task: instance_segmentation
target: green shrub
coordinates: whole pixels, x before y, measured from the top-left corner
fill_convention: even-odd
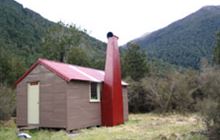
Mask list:
[[[165,76],[157,76],[153,75],[143,78],[140,82],[131,80],[128,81],[130,86],[129,87],[128,91],[129,103],[129,108],[131,112],[147,112],[155,110],[159,112],[168,112],[175,111],[182,112],[195,111],[194,107],[195,101],[192,95],[198,89],[196,79],[197,73],[193,71],[188,71],[184,73],[180,73],[176,71],[176,72],[164,75]]]
[[[189,72],[181,73],[177,72],[168,74],[162,77],[148,77],[144,79],[143,79],[142,83],[145,89],[150,96],[152,101],[155,105],[156,109],[160,112],[167,112],[174,111],[183,112],[192,111],[193,109],[192,105],[194,101],[193,97],[192,99],[192,94],[195,89],[197,89],[196,79],[196,75],[197,74],[192,71],[187,71]]]
[[[15,92],[10,88],[6,88],[8,87],[2,86],[0,84],[0,120],[6,120],[10,119],[10,118],[14,112],[15,110]]]
[[[205,95],[206,98],[198,104],[200,110],[203,116],[207,126],[209,137],[211,140],[215,140],[220,139],[220,85],[220,70],[212,68],[207,70],[202,73],[201,74],[199,78],[200,80],[200,84],[201,90]]]
[[[140,83],[140,82],[135,81],[131,79],[127,80],[129,81],[128,93],[129,105],[129,111],[132,112],[136,113],[139,112],[147,112],[152,111],[154,107],[150,100],[147,99],[150,99],[146,96],[148,96],[146,93],[146,92],[144,88]]]

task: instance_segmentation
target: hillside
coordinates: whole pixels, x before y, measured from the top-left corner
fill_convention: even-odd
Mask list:
[[[145,36],[143,36],[132,41],[138,44],[145,49],[149,57],[154,57],[162,59],[170,63],[182,66],[187,67],[199,68],[200,63],[200,59],[204,57],[211,61],[212,58],[213,48],[215,45],[215,36],[217,31],[220,31],[220,6],[206,6],[186,17],[171,24],[166,27],[151,33]]]
[[[1,43],[5,43],[7,45],[13,46],[14,52],[17,54],[24,54],[19,51],[30,51],[28,52],[23,52],[26,54],[31,53],[35,53],[36,48],[40,46],[41,40],[44,36],[46,32],[47,29],[57,23],[55,23],[50,21],[42,17],[42,16],[35,12],[27,8],[23,8],[23,6],[13,0],[0,0],[0,41]],[[88,46],[92,46],[96,47],[101,48],[105,46],[105,44],[94,38],[89,36],[85,33],[81,31],[82,40],[81,44],[87,44]]]
[[[48,32],[51,28],[56,27],[57,23],[52,22],[46,19],[37,13],[27,8],[25,8],[20,4],[13,0],[0,0],[0,61],[0,83],[12,83],[32,64],[40,57],[44,57],[44,51],[42,48],[43,41],[46,37]],[[96,63],[102,63],[97,66],[102,68],[103,63],[103,59],[105,55],[106,44],[90,36],[85,32],[81,30],[83,29],[74,28],[75,32],[74,33],[78,35],[80,39],[79,42],[80,51],[84,53],[89,58],[86,58],[90,61],[94,61],[94,59]],[[71,30],[64,25],[65,30]],[[74,45],[70,45],[66,47],[75,47]],[[56,33],[60,35],[62,39],[62,34],[58,33]],[[67,32],[72,32],[70,31],[64,31]]]

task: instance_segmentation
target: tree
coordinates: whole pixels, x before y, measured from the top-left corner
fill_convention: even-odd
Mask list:
[[[0,85],[5,85],[12,86],[14,85],[16,80],[25,72],[25,67],[24,60],[20,57],[12,53],[8,50],[3,47],[0,47]]]
[[[137,45],[129,42],[127,52],[126,50],[122,63],[123,61],[123,68],[124,76],[129,76],[134,80],[139,80],[145,76],[148,71],[147,58],[145,52],[141,50],[141,48]]]
[[[74,26],[70,25],[66,25],[61,22],[60,22],[57,24],[48,29],[45,39],[44,37],[42,41],[43,50],[43,54],[45,58],[61,61],[59,62],[64,62],[66,58],[67,54],[67,53],[71,47],[75,47],[79,45],[81,37],[80,36],[80,31]]]
[[[214,49],[214,63],[219,64],[220,64],[220,32],[218,32],[216,36],[216,45]]]
[[[15,91],[10,88],[9,88],[5,86],[0,85],[0,120],[9,120],[15,111],[16,107],[16,96]]]
[[[82,48],[78,47],[74,47],[70,48],[70,49],[68,53],[67,59],[67,63],[73,64],[81,66],[90,66],[90,61],[88,60],[90,60],[86,53]]]

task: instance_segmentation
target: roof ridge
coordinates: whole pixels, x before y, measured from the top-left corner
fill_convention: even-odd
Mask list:
[[[103,71],[104,73],[104,70],[92,68],[83,66],[81,66],[73,64],[66,63],[53,60],[46,59],[42,58],[40,58],[37,60],[41,62],[44,61],[48,61],[56,63],[68,65],[77,67],[90,69],[99,71]]]

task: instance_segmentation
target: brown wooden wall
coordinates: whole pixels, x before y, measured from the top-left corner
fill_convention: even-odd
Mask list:
[[[39,97],[40,95],[39,103],[40,101],[39,108],[40,117],[39,115],[40,122],[39,126],[42,127],[66,128],[66,85],[67,87],[66,81],[63,80],[48,70],[43,66],[39,65],[17,85],[17,125],[20,126],[26,126],[27,124],[27,84],[28,82],[39,81],[40,83],[40,91]]]
[[[100,102],[90,102],[89,92],[90,84],[91,83],[87,82],[74,81],[69,83],[68,82],[67,95],[67,120],[68,120],[67,124],[68,124],[67,128],[68,130],[84,128],[88,127],[93,126],[101,125],[101,109]]]
[[[67,121],[68,119],[67,126],[67,130],[79,129],[82,128],[94,126],[101,125],[101,106],[100,102],[90,102],[89,93],[89,82],[87,82],[73,81],[68,84],[67,93]],[[128,104],[127,91],[127,87],[123,87],[123,98],[124,116],[124,120],[127,121],[128,119]]]
[[[124,117],[124,121],[128,121],[128,114],[129,116],[128,107],[128,94],[127,87],[125,86],[121,89],[123,89],[123,105]]]
[[[18,126],[26,126],[27,124],[27,86],[26,82],[21,82],[17,85],[16,90],[16,112],[17,116],[16,117],[16,122]]]

